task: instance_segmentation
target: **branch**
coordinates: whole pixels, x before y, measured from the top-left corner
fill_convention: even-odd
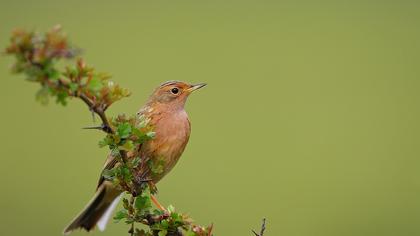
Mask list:
[[[115,132],[114,128],[111,125],[105,113],[105,109],[103,107],[99,106],[93,101],[89,98],[87,94],[83,93],[75,93],[73,94],[69,93],[69,96],[77,97],[79,98],[88,106],[89,110],[97,114],[100,118],[102,122],[101,126],[97,128],[107,133],[114,134]],[[45,78],[46,82],[50,88],[52,88],[58,91],[61,90],[70,90],[69,82],[63,79],[58,79],[58,83],[49,83],[49,78]],[[79,63],[81,63],[81,59],[80,58]],[[30,60],[29,63],[33,63]],[[40,68],[43,69],[45,68]]]
[[[88,107],[91,112],[99,116],[102,122],[100,126],[87,127],[84,129],[96,129],[104,131],[107,135],[98,143],[102,147],[108,147],[117,163],[108,169],[103,170],[102,177],[114,183],[115,187],[128,194],[128,197],[123,198],[123,209],[117,212],[114,218],[116,221],[123,220],[129,225],[129,235],[134,236],[212,236],[213,225],[206,227],[194,224],[189,216],[176,212],[174,207],[170,206],[165,211],[153,208],[151,202],[151,195],[156,193],[156,187],[148,176],[135,176],[136,171],[141,167],[148,167],[151,175],[156,175],[163,170],[162,163],[155,164],[147,161],[140,153],[140,148],[143,143],[154,138],[154,134],[145,117],[139,116],[127,117],[123,114],[109,120],[104,112],[115,102],[130,95],[129,91],[109,80],[110,77],[103,73],[98,73],[92,68],[87,66],[82,59],[78,59],[76,65],[72,67],[66,67],[65,71],[59,71],[56,66],[57,61],[64,59],[72,59],[81,51],[71,46],[65,35],[58,26],[43,35],[22,30],[13,31],[10,44],[6,49],[6,54],[15,56],[16,61],[12,68],[12,72],[26,74],[26,80],[39,83],[41,87],[36,96],[37,100],[44,104],[48,102],[50,98],[55,98],[57,103],[66,105],[69,98],[77,98],[82,100]],[[255,236],[263,236],[265,228],[265,218],[259,235],[254,231]],[[148,230],[136,228],[136,223],[146,225]]]
[[[76,96],[80,98],[89,108],[92,112],[96,113],[100,118],[102,122],[101,130],[105,131],[104,132],[113,134],[116,132],[115,131],[111,125],[105,113],[105,110],[110,106],[97,106],[86,94],[82,93],[78,94],[76,92]],[[64,84],[67,81],[60,80],[60,82]]]
[[[260,233],[258,233],[253,230],[251,231],[253,232],[255,236],[263,236],[264,234],[265,228],[266,230],[266,221],[265,217],[262,221],[262,223]]]
[[[48,102],[49,97],[55,97],[58,104],[67,105],[67,97],[76,97],[81,99],[89,108],[89,110],[98,115],[102,122],[102,130],[110,134],[115,133],[115,129],[105,113],[111,104],[121,99],[130,95],[130,92],[109,80],[109,76],[103,73],[98,73],[92,68],[87,66],[82,59],[78,59],[75,67],[67,67],[64,72],[60,72],[56,67],[56,62],[62,59],[71,59],[77,56],[80,51],[70,44],[58,25],[44,35],[39,34],[22,30],[17,30],[13,32],[10,45],[6,50],[6,54],[14,55],[17,59],[11,70],[17,73],[23,73],[27,75],[27,80],[40,83],[42,87],[37,95],[37,99],[44,104]]]

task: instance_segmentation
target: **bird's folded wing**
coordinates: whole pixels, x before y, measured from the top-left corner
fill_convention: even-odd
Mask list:
[[[103,168],[101,172],[100,179],[99,177],[97,188],[99,188],[101,184],[105,181],[105,178],[103,176],[103,171],[106,170],[110,170],[118,163],[117,159],[110,154],[106,160]]]

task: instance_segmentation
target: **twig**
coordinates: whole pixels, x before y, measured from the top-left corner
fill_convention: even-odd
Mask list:
[[[134,219],[131,224],[130,229],[128,232],[129,232],[131,236],[134,236],[135,230],[134,223],[135,225]],[[132,195],[130,199],[130,209],[135,209],[134,208],[134,205],[135,197]],[[131,210],[129,213],[131,216],[132,217],[134,218],[133,211]]]
[[[104,124],[103,124],[99,126],[94,126],[84,127],[81,129],[88,129],[101,130],[107,133],[110,133],[111,131],[109,127]]]
[[[263,236],[264,234],[264,232],[266,228],[266,220],[267,219],[263,218],[261,228],[260,233],[258,233],[253,230],[251,231],[253,232],[255,236]]]
[[[105,113],[105,109],[103,109],[95,104],[91,99],[86,96],[86,94],[80,93],[81,94],[76,94],[75,97],[79,97],[89,108],[92,112],[96,113],[100,118],[102,122],[103,126],[102,130],[107,133],[113,133],[115,132],[108,119]],[[62,85],[64,88],[69,89],[69,87],[68,82],[62,79],[60,79],[58,85]]]

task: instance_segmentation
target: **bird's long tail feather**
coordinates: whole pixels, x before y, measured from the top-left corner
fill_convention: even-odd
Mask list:
[[[104,230],[107,222],[112,214],[112,212],[117,205],[118,204],[120,192],[115,190],[110,183],[103,183],[97,190],[94,196],[81,213],[77,215],[69,225],[64,229],[63,234],[66,235],[70,234],[74,230],[80,228],[84,229],[88,231],[92,230],[98,223],[99,230]]]
[[[114,199],[114,200],[103,215],[97,223],[98,228],[100,231],[104,231],[108,222],[112,215],[112,214],[117,206],[121,198],[122,194],[119,195],[119,196]]]

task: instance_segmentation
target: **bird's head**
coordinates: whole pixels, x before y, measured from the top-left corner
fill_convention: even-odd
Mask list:
[[[169,81],[160,85],[153,93],[150,98],[149,102],[154,103],[159,103],[168,105],[174,109],[179,108],[183,108],[185,104],[187,98],[192,92],[205,86],[205,83],[196,84],[194,85],[183,82],[177,81]]]

